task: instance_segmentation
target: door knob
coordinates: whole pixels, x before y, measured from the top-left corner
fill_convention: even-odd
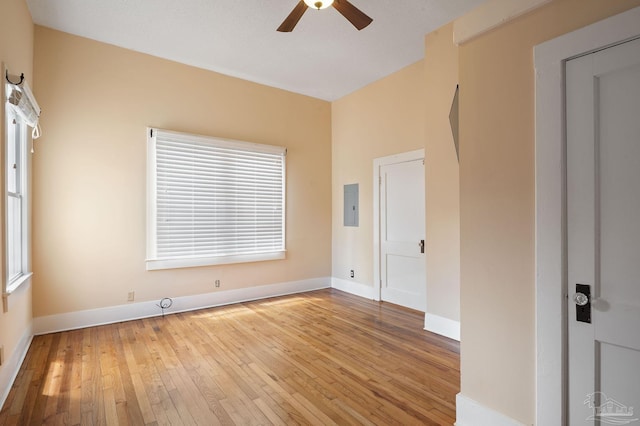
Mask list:
[[[589,302],[589,297],[585,294],[580,292],[576,292],[578,293],[575,293],[573,299],[577,306],[584,306],[588,304]]]

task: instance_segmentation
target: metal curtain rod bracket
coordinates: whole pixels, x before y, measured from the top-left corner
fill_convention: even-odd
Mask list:
[[[8,82],[13,85],[19,86],[20,85],[24,82],[24,73],[21,73],[20,77],[20,81],[16,83],[11,81],[9,78],[8,70],[6,70],[5,73],[5,77],[7,81]]]

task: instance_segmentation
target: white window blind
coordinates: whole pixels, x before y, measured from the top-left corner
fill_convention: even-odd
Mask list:
[[[24,75],[19,76],[11,75],[5,70],[6,79],[9,84],[6,85],[7,101],[7,106],[13,110],[27,126],[32,127],[32,139],[38,139],[41,134],[39,124],[39,119],[41,110],[27,82],[24,78]]]
[[[157,129],[149,129],[149,208],[150,212],[147,269],[158,269],[285,258],[285,148],[184,134]]]

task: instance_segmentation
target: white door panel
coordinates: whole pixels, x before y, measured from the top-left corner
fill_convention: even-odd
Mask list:
[[[567,62],[567,241],[569,337],[568,359],[569,383],[569,421],[571,425],[594,425],[640,423],[640,413],[634,414],[632,409],[640,410],[640,41],[636,40]],[[591,322],[579,322],[576,317],[579,308],[574,301],[577,284],[587,284],[591,293]]]
[[[380,191],[381,299],[417,310],[426,311],[426,285],[425,256],[419,242],[425,238],[424,194],[424,168],[423,159],[386,165],[380,167]]]

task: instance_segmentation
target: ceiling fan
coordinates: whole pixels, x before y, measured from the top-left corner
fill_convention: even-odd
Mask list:
[[[355,26],[359,30],[361,30],[369,25],[373,20],[346,0],[327,0],[323,1],[307,0],[300,0],[292,11],[278,28],[277,31],[282,32],[291,32],[308,8],[313,8],[319,10],[324,9],[332,5],[341,14]]]

